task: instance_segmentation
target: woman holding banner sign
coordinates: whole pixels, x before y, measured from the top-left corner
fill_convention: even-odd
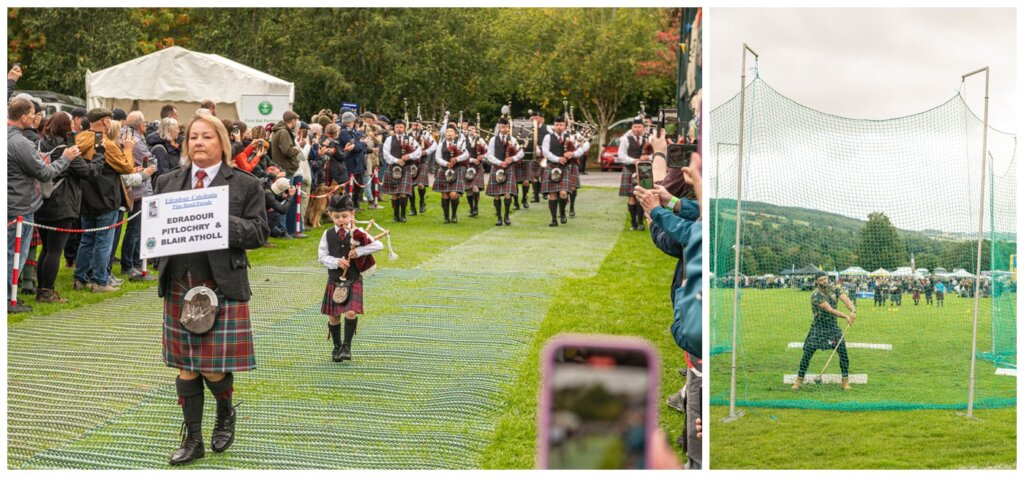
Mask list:
[[[184,415],[183,442],[170,458],[170,465],[183,464],[204,456],[204,446],[201,432],[205,384],[217,401],[217,416],[211,439],[211,449],[215,452],[225,451],[234,441],[235,411],[231,404],[233,389],[233,372],[255,369],[254,349],[248,304],[251,293],[248,278],[248,260],[245,250],[259,248],[266,240],[269,233],[260,181],[251,175],[234,170],[230,152],[231,143],[223,123],[212,115],[196,115],[187,127],[181,155],[181,167],[160,176],[156,186],[156,194],[211,187],[229,186],[228,249],[168,256],[158,258],[160,274],[158,293],[164,299],[163,358],[166,365],[179,370],[176,385],[179,403]]]

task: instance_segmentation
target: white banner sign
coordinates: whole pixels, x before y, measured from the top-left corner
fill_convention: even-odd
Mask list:
[[[290,109],[289,99],[289,95],[241,95],[240,113],[240,120],[245,123],[248,127],[260,127],[264,126],[268,123],[276,123],[282,120],[285,112]]]
[[[143,198],[141,231],[142,239],[140,258],[150,258],[224,249],[228,248],[229,210],[228,185],[154,195]]]

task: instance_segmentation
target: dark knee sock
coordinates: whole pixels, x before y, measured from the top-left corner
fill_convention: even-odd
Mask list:
[[[631,226],[636,226],[636,216],[634,208],[634,204],[628,204],[627,202],[627,208],[630,219]]]
[[[450,219],[450,200],[447,198],[442,198],[441,202],[444,215],[445,219]]]
[[[809,347],[805,346],[803,352],[802,358],[801,358],[798,376],[802,378],[805,376],[807,369],[815,351],[814,347]]]
[[[574,211],[575,209],[575,203],[577,195],[577,190],[572,190],[569,195],[570,205],[570,210]]]
[[[540,183],[538,182],[531,182],[531,186],[533,194],[535,199],[539,199]]]
[[[420,203],[421,205],[425,204],[425,199],[424,201],[426,188],[422,187],[418,189],[419,199],[420,197]]]
[[[552,220],[556,220],[557,214],[557,210],[558,200],[554,199],[549,199],[548,201],[548,205]]]
[[[344,319],[345,326],[344,327],[344,343],[351,346],[352,340],[356,330],[358,321],[358,317],[351,319]]]
[[[407,195],[408,199],[411,209],[416,209],[416,195],[415,190],[413,193],[408,196]]]
[[[507,218],[510,212],[510,207],[512,202],[512,198],[505,198],[504,201],[504,214]]]
[[[843,377],[848,377],[849,367],[849,361],[847,352],[845,342],[839,343],[838,352],[839,357],[841,372]]]
[[[502,210],[501,199],[497,196],[493,201],[497,216],[500,218],[502,215]]]
[[[558,200],[559,209],[561,217],[562,216],[564,216],[566,211],[566,206],[568,199],[565,199],[560,197]]]
[[[178,397],[178,403],[182,408],[184,420],[189,433],[192,435],[201,436],[201,431],[204,400],[204,391],[202,378],[198,378],[190,380],[184,380],[179,377],[175,379]]]
[[[340,335],[341,327],[340,323],[338,324],[330,324],[329,322],[328,327],[330,336],[335,346],[341,346],[341,339]]]
[[[451,211],[453,216],[457,216],[457,211],[460,204],[460,198],[457,197],[453,199],[450,199]]]
[[[529,193],[530,188],[529,183],[528,183],[521,185],[522,193],[522,197],[524,202],[526,201]]]
[[[205,378],[206,386],[214,396],[216,400],[217,410],[217,416],[222,417],[230,415],[231,411],[231,397],[233,393],[233,373],[228,372],[221,381],[213,382]]]
[[[398,199],[392,197],[391,202],[392,207],[393,211],[393,215],[397,218],[400,217],[400,212]]]
[[[512,194],[512,199],[513,199],[516,206],[518,207],[519,205],[519,199],[517,194],[515,193]]]

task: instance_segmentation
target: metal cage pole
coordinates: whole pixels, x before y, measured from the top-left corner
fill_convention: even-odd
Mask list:
[[[748,50],[757,60],[759,56],[745,42],[742,49],[741,74],[740,114],[737,180],[736,225],[734,272],[734,297],[733,301],[734,309],[732,337],[732,355],[730,385],[730,413],[723,421],[728,422],[742,416],[742,411],[737,414],[736,407],[737,342],[739,306],[739,287],[740,261],[742,252],[741,237],[741,226],[742,222],[741,213],[743,181],[745,106],[746,60]]]
[[[976,378],[976,359],[978,326],[979,304],[981,292],[980,288],[982,249],[984,234],[983,230],[984,218],[984,208],[985,184],[988,127],[989,97],[989,77],[990,70],[987,66],[963,75],[962,80],[979,73],[985,72],[984,121],[980,183],[978,240],[977,245],[976,268],[974,291],[974,300],[973,323],[972,342],[970,367],[969,390],[966,417],[973,418],[974,399]]]

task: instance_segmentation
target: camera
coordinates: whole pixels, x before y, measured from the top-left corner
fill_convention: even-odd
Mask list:
[[[689,166],[691,157],[692,154],[697,151],[697,144],[669,144],[666,159],[667,168],[677,169]]]
[[[105,147],[103,139],[104,139],[102,132],[96,131],[94,138],[94,148],[97,153],[105,153]]]

